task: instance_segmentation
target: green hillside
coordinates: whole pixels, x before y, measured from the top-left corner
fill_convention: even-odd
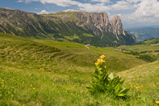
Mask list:
[[[138,58],[140,58],[146,61],[150,61],[150,63],[152,58],[152,61],[158,60],[159,58],[159,39],[157,38],[154,39],[148,40],[141,42],[137,43],[137,44],[130,46],[119,46],[118,49],[120,49],[123,53],[128,54],[130,54],[136,56]]]
[[[151,63],[142,65],[131,69],[130,70],[126,70],[122,72],[119,72],[118,75],[125,79],[125,86],[130,86],[130,88],[132,88],[130,92],[135,96],[128,102],[132,105],[137,106],[145,105],[154,106],[155,106],[155,101],[158,101],[159,99],[159,61],[158,61]]]
[[[153,74],[158,72],[158,61],[152,63],[148,63],[140,59],[136,58],[136,56],[129,54],[125,54],[120,51],[119,48],[114,48],[108,47],[104,48],[91,46],[90,49],[81,44],[67,41],[60,42],[49,40],[28,39],[9,34],[0,33],[0,85],[1,92],[0,99],[0,105],[27,105],[31,106],[36,105],[40,106],[43,105],[51,105],[55,106],[64,105],[69,105],[73,106],[80,105],[102,105],[100,106],[109,105],[142,105],[146,104],[151,105],[155,105],[155,101],[159,99],[155,96],[158,96],[157,92],[158,74]],[[92,75],[94,71],[94,64],[98,58],[101,54],[105,54],[106,65],[109,72],[117,73],[121,76],[126,79],[124,87],[129,87],[130,82],[136,86],[141,86],[140,78],[142,78],[144,90],[140,89],[131,89],[129,93],[130,97],[128,100],[107,98],[103,95],[102,95],[97,98],[92,97],[88,92],[86,88],[89,84],[91,80]],[[151,94],[150,90],[152,86],[155,86],[152,90],[154,98],[148,95]],[[151,86],[146,86],[146,81],[153,85]],[[146,77],[143,76],[146,75]]]
[[[97,48],[93,46],[88,49],[83,45],[81,44],[69,42],[59,42],[55,41],[39,40],[35,39],[31,40],[23,38],[8,34],[2,34],[1,32],[1,41],[0,39],[1,45],[1,59],[4,61],[3,64],[8,63],[6,64],[10,63],[11,65],[15,65],[23,63],[24,67],[30,67],[30,65],[35,68],[41,68],[41,67],[46,69],[49,71],[58,70],[62,71],[63,69],[59,70],[60,65],[63,64],[66,68],[67,69],[68,62],[70,64],[68,65],[83,66],[81,67],[86,66],[86,67],[91,66],[93,67],[94,63],[98,57],[99,55],[103,54],[107,55],[107,59],[111,71],[115,71],[116,70],[120,71],[126,69],[128,69],[140,64],[143,64],[144,62],[131,56],[126,56],[121,53],[117,53],[114,48],[101,48],[99,47]],[[124,65],[125,63],[130,64],[128,65]]]

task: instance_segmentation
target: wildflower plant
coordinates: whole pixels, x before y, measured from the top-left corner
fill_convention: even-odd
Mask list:
[[[103,55],[101,55],[95,64],[95,71],[92,77],[92,82],[91,82],[89,87],[87,87],[89,91],[92,95],[97,94],[105,94],[111,97],[117,98],[118,97],[127,97],[127,92],[130,90],[122,87],[122,86],[124,82],[124,80],[120,80],[122,79],[118,76],[113,75],[112,73],[110,74],[108,74],[107,69],[105,65],[105,61],[103,59],[106,57]]]

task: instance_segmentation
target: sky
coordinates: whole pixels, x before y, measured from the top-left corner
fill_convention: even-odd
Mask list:
[[[0,0],[0,7],[5,8],[9,8],[14,10],[16,9],[39,14],[46,13],[53,13],[70,9],[75,10],[87,12],[107,12],[109,15],[109,19],[110,21],[113,17],[114,16],[119,15],[122,21],[125,30],[126,29],[136,27],[155,26],[159,26],[159,0]]]

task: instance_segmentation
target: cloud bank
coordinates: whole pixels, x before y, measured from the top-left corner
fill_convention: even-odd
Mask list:
[[[132,20],[136,22],[147,23],[154,23],[159,24],[159,19],[158,21],[159,17],[159,13],[158,15],[159,11],[159,7],[158,9],[159,5],[159,2],[156,0],[140,0],[142,1],[139,0],[135,0],[137,1],[141,1],[139,2],[141,3],[138,3],[138,6],[136,10],[134,10],[136,11],[130,14],[123,14],[122,18],[124,18],[122,19],[128,22],[131,22]]]

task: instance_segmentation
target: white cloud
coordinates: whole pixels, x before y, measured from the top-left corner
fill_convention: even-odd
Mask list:
[[[19,0],[16,2],[23,2],[23,0]]]
[[[129,23],[133,22],[134,23],[142,23],[143,25],[146,24],[159,24],[159,19],[158,21],[159,17],[159,10],[158,5],[159,7],[159,2],[156,0],[142,0],[138,5],[138,7],[134,13],[130,14],[126,14],[122,16],[122,18],[125,22]]]
[[[125,1],[117,1],[117,3],[112,5],[111,4],[111,9],[116,10],[125,10],[137,8],[137,5],[135,4],[131,4]]]
[[[90,0],[93,2],[98,2],[109,3],[111,1],[107,0]]]
[[[29,3],[33,1],[40,1],[38,0],[18,0],[18,2],[22,2]]]
[[[56,5],[64,7],[72,5],[77,5],[79,2],[71,0],[18,0],[18,2],[23,2],[27,3],[34,2],[41,2],[43,4],[49,3],[52,4],[56,4]]]
[[[99,3],[94,5],[87,3],[83,4],[79,3],[81,4],[78,4],[78,6],[80,9],[81,10],[89,12],[100,11],[109,11],[110,9],[110,7],[109,6],[105,6],[104,3]]]
[[[89,11],[87,12],[98,11],[103,11],[116,10],[120,10],[131,9],[136,7],[136,5],[132,5],[125,1],[117,1],[116,4],[111,5],[107,5],[104,3],[108,3],[111,1],[109,0],[90,0],[93,2],[101,2],[99,3],[94,4],[88,3],[84,3],[78,2],[74,0],[20,0],[17,2],[24,2],[28,3],[33,2],[41,2],[43,4],[49,3],[50,4],[57,4],[55,5],[64,7],[69,6],[76,5],[81,9],[79,10]]]
[[[137,3],[143,0],[126,0],[127,2],[132,3]]]
[[[109,5],[105,5],[105,3],[98,3],[93,5],[88,3],[83,4],[81,3],[77,4],[81,11],[82,10],[89,12],[98,11],[103,11],[107,12],[107,11],[122,10],[126,10],[135,9],[139,6],[136,4],[131,4],[125,1],[117,1],[116,4]]]
[[[158,6],[159,8],[159,2],[156,0],[143,0],[139,5],[139,9],[138,7],[135,13],[134,13],[136,17],[150,17],[155,16],[153,17],[158,17],[159,10]]]
[[[47,10],[43,10],[39,13],[37,14],[48,14],[50,12],[45,11]]]

